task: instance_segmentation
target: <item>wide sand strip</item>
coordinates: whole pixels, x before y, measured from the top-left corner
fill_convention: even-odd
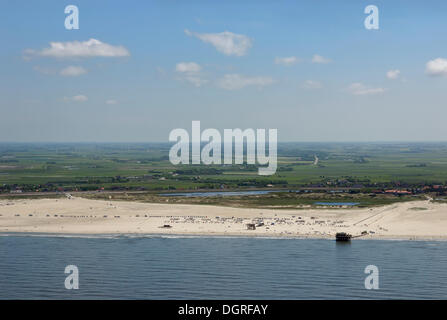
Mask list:
[[[368,234],[362,238],[372,239],[378,238],[395,239],[432,239],[447,240],[447,204],[432,203],[428,201],[414,201],[373,208],[287,210],[236,208],[200,205],[161,204],[115,201],[92,200],[80,198],[65,199],[0,200],[0,232],[26,232],[76,234],[164,234],[270,236],[324,238],[333,238],[337,232],[347,232],[358,236],[365,230]],[[247,230],[248,223],[263,224],[254,230]],[[162,227],[167,224],[171,227]]]

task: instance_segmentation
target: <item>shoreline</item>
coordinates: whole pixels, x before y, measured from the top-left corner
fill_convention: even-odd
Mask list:
[[[331,237],[322,237],[299,235],[279,235],[272,234],[258,235],[249,234],[205,233],[202,234],[198,233],[132,233],[134,234],[122,233],[111,234],[103,233],[51,233],[29,232],[6,232],[0,231],[0,237],[35,237],[58,238],[74,238],[97,239],[133,239],[156,238],[164,238],[169,239],[182,238],[186,239],[203,238],[241,239],[286,240],[318,240],[335,241],[335,238]],[[422,236],[414,237],[406,237],[402,236],[396,237],[376,236],[374,237],[362,237],[356,238],[348,242],[340,242],[343,244],[349,243],[353,241],[405,241],[428,242],[443,242],[447,241],[447,237],[426,237]]]
[[[447,204],[432,203],[428,200],[406,202],[371,208],[327,209],[301,209],[297,210],[279,209],[239,208],[204,205],[147,203],[104,200],[93,200],[78,197],[67,199],[38,199],[0,200],[0,235],[17,234],[39,234],[75,236],[130,236],[229,237],[244,237],[298,239],[319,239],[334,240],[336,232],[346,232],[356,236],[367,231],[367,235],[351,240],[396,240],[447,241]],[[256,230],[247,230],[247,224],[257,224]]]

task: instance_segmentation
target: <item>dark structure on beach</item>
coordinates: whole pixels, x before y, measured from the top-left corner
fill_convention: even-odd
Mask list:
[[[256,230],[256,225],[252,223],[245,225],[247,226],[247,230]]]
[[[336,241],[350,241],[352,237],[352,235],[350,234],[348,234],[344,232],[338,232],[340,233],[336,233]]]

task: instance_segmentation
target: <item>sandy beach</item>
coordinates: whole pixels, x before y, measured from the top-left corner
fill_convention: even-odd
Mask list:
[[[447,204],[432,203],[428,201],[414,201],[373,208],[285,210],[238,208],[198,205],[161,204],[115,201],[91,200],[77,197],[72,199],[0,200],[0,232],[4,233],[21,232],[71,234],[171,234],[194,235],[227,235],[326,238],[334,238],[336,232],[347,232],[355,236],[367,232],[361,239],[414,239],[447,240]],[[256,230],[246,230],[249,223],[257,225]]]

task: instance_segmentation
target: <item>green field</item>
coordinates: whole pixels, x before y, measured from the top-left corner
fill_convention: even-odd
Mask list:
[[[278,170],[274,176],[258,176],[256,166],[241,165],[225,166],[186,165],[174,166],[168,160],[169,145],[165,144],[0,144],[0,182],[1,192],[7,193],[20,188],[23,192],[67,190],[96,190],[102,188],[106,190],[174,190],[264,188],[270,184],[277,188],[316,187],[341,188],[416,188],[426,185],[435,184],[444,185],[447,180],[447,143],[332,143],[284,143],[278,145]],[[318,165],[314,164],[315,154],[319,159]]]

